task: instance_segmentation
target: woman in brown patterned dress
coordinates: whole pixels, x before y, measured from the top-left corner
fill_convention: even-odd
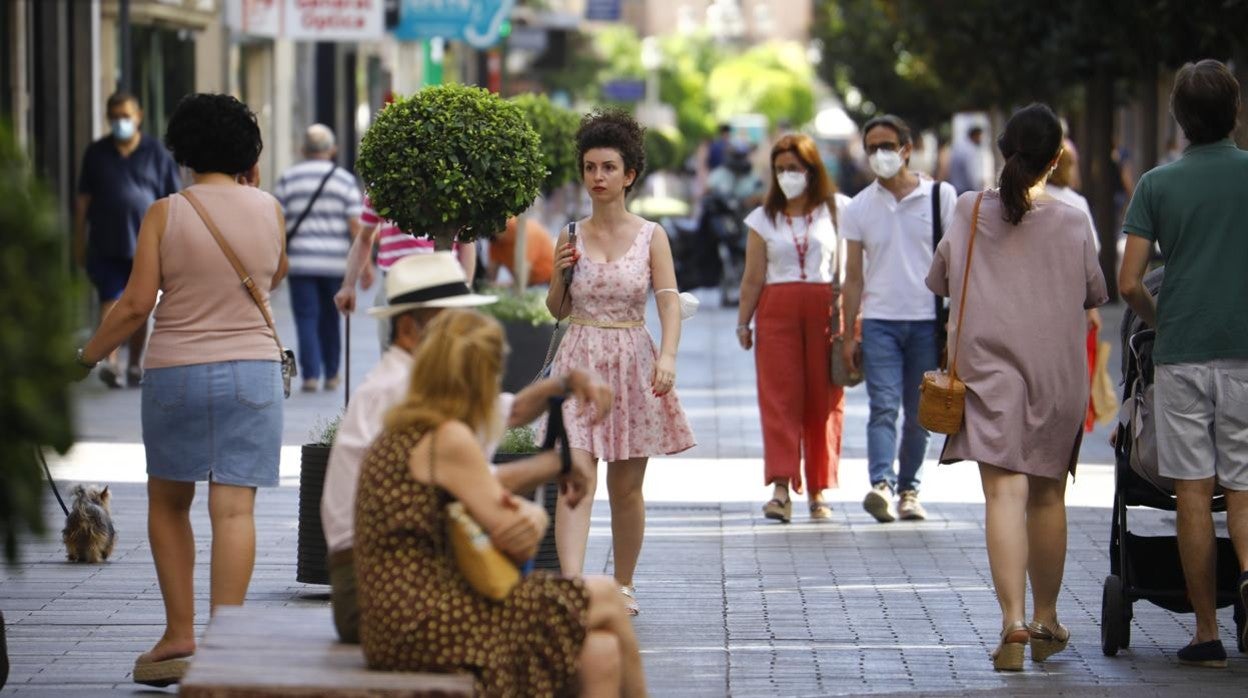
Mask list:
[[[499,603],[477,594],[459,572],[447,542],[446,505],[457,499],[488,533],[495,546],[517,562],[531,558],[548,523],[543,508],[508,495],[489,469],[479,441],[493,438],[502,428],[501,416],[494,413],[506,344],[499,323],[472,310],[445,310],[432,324],[415,360],[408,400],[388,415],[385,432],[374,443],[362,467],[356,503],[356,567],[361,617],[361,642],[369,668],[384,670],[466,673],[474,677],[478,694],[492,696],[532,695],[645,696],[645,685],[636,639],[615,584],[608,578],[576,579],[555,577],[539,572],[526,577]]]

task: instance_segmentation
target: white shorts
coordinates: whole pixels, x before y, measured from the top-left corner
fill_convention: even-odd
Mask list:
[[[1157,417],[1157,446],[1160,474],[1174,479],[1197,480],[1215,477],[1224,488],[1239,491],[1248,490],[1248,359],[1221,359],[1205,363],[1162,364],[1155,367],[1155,406]]]

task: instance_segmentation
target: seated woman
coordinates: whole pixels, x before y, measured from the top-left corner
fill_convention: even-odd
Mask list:
[[[477,594],[458,570],[448,543],[447,504],[457,499],[490,536],[495,546],[518,563],[531,558],[547,522],[543,508],[509,495],[491,473],[479,442],[492,440],[502,431],[502,418],[495,410],[506,346],[500,324],[470,309],[448,309],[430,324],[425,340],[415,355],[408,400],[388,414],[385,431],[374,443],[362,466],[356,503],[355,560],[361,618],[361,642],[368,665],[373,669],[471,674],[480,695],[525,695],[642,696],[646,690],[636,639],[614,582],[608,578],[581,579],[559,578],[539,572],[522,579],[500,603]]]

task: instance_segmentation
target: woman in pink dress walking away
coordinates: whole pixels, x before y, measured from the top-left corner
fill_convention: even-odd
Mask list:
[[[616,391],[611,415],[596,425],[574,400],[565,405],[565,422],[574,459],[608,462],[607,482],[612,520],[614,573],[633,615],[638,612],[632,581],[644,537],[645,509],[642,487],[648,457],[682,452],[695,445],[694,437],[673,389],[681,319],[673,260],[666,232],[659,225],[627,212],[624,201],[645,168],[643,129],[625,111],[609,110],[591,113],[583,119],[576,138],[583,182],[592,199],[591,217],[575,224],[575,236],[571,241],[565,228],[556,245],[555,269],[546,304],[555,317],[568,319],[569,327],[552,365],[555,376],[573,366],[593,370]],[[582,575],[592,507],[567,508],[561,497],[556,515],[556,544],[564,575]],[[654,289],[662,330],[658,348],[643,323],[649,290]],[[587,498],[592,502],[595,484],[592,479]]]

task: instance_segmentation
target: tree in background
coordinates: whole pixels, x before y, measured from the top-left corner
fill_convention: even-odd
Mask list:
[[[1141,171],[1156,164],[1159,69],[1206,57],[1248,59],[1243,28],[1248,22],[1248,0],[1194,3],[1177,0],[1021,0],[1006,3],[993,0],[845,0],[818,5],[814,33],[825,45],[821,73],[858,119],[884,110],[900,114],[921,128],[942,124],[955,112],[970,110],[1000,113],[1036,100],[1047,101],[1069,117],[1081,148],[1085,187],[1103,240],[1101,265],[1115,297],[1117,222],[1113,202],[1114,109],[1135,94],[1141,98],[1146,149],[1137,162]]]
[[[769,42],[755,47],[740,55],[728,58],[716,65],[710,75],[707,91],[715,109],[716,118],[721,121],[743,113],[759,113],[765,115],[773,127],[781,122],[799,125],[807,123],[815,116],[813,85],[814,75],[804,47],[794,42]]]

